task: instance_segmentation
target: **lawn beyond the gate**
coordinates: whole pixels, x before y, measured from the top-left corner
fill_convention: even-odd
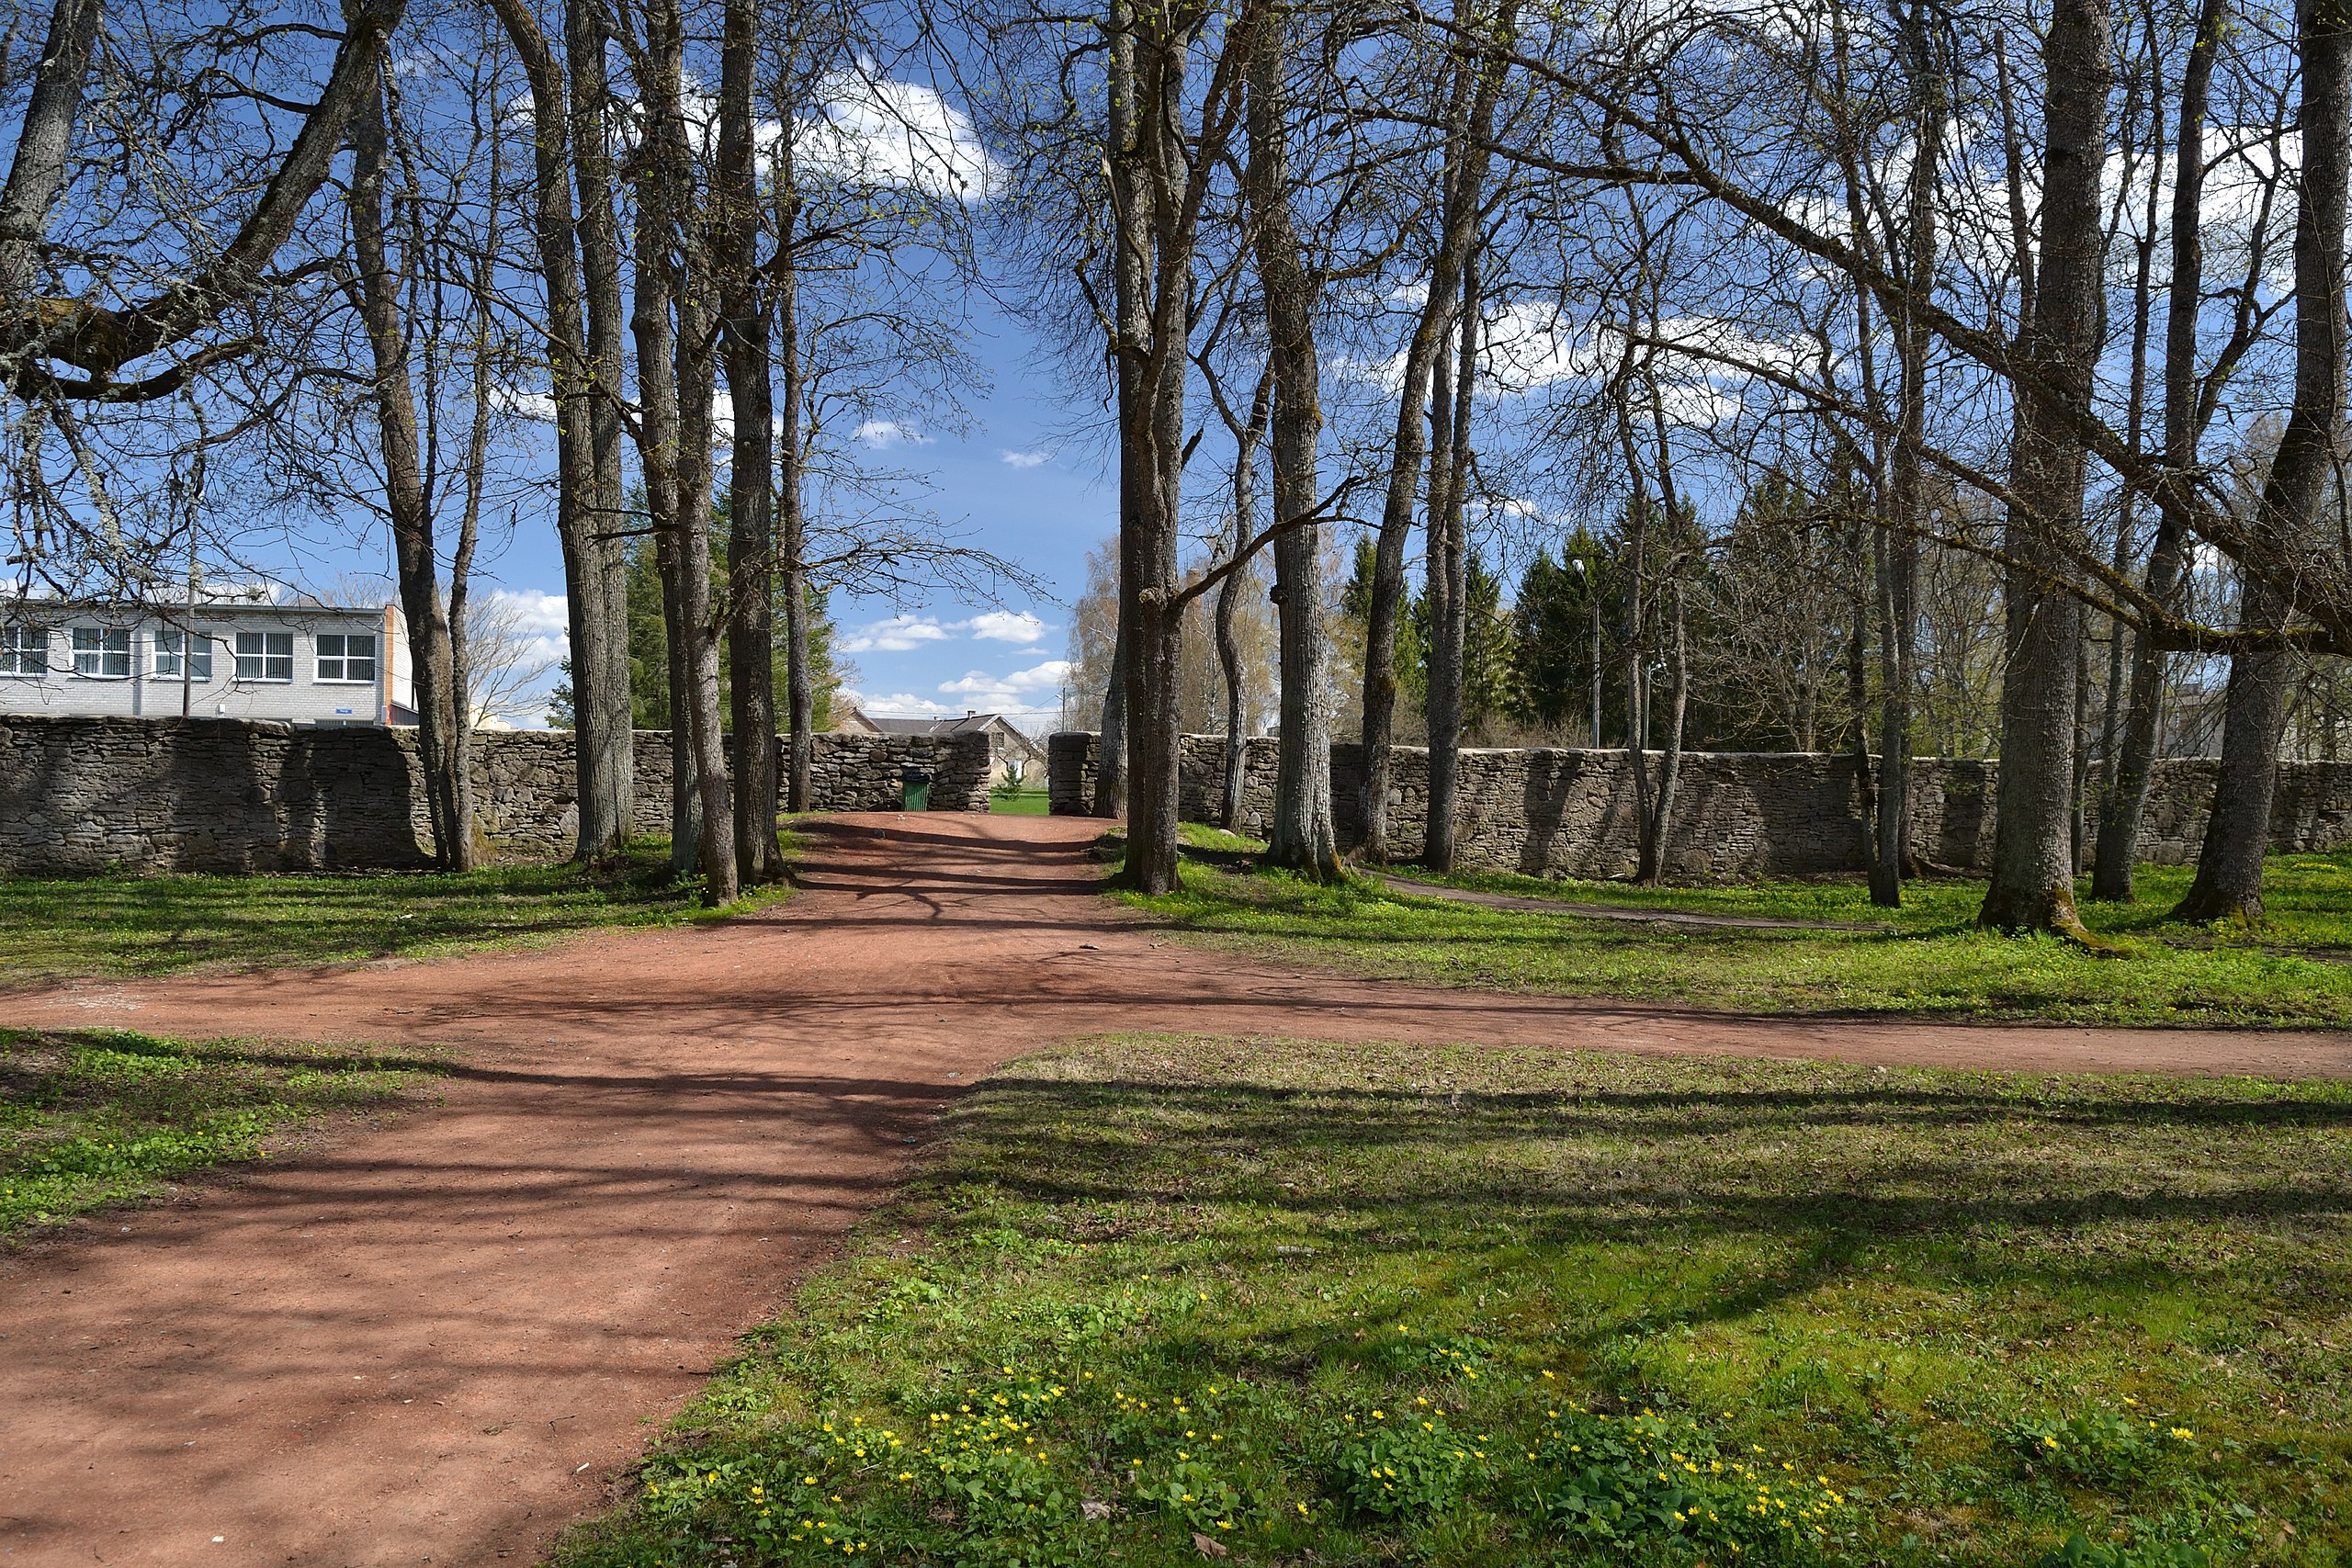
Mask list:
[[[2044,1021],[2087,1024],[2352,1028],[2352,852],[2272,857],[2265,873],[2269,920],[2255,932],[2166,924],[2163,917],[2187,887],[2191,867],[2142,867],[2139,904],[2081,903],[2084,920],[2117,948],[2098,953],[2053,938],[2016,938],[1974,929],[1984,884],[1951,878],[1910,884],[1901,910],[1874,910],[1858,880],[1774,881],[1676,889],[1473,874],[1447,880],[1476,890],[1628,909],[1853,924],[1863,929],[1768,929],[1679,924],[1454,903],[1363,878],[1322,887],[1280,872],[1238,874],[1211,863],[1187,863],[1182,892],[1128,899],[1197,942],[1285,963],[1328,964],[1370,976],[1766,1012],[1904,1013],[1975,1021]],[[1262,845],[1187,825],[1187,841],[1229,863],[1261,852]]]
[[[1130,1038],[1077,1044],[1009,1065],[954,1112],[923,1172],[678,1421],[619,1514],[576,1533],[558,1559],[571,1567],[857,1560],[894,1563],[1831,1563],[2341,1564],[2352,1550],[2352,1085],[2038,1077],[1809,1064],[1187,1038]]]

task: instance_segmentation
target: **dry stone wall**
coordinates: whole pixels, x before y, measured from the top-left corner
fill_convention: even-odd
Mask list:
[[[29,717],[0,716],[0,872],[73,874],[117,869],[228,871],[416,865],[425,862],[413,824],[424,808],[413,758],[398,733],[381,728],[320,729],[247,720]]]
[[[575,739],[568,731],[483,732],[475,737],[476,820],[499,853],[519,859],[560,859],[570,855],[577,835]],[[814,808],[822,811],[898,810],[903,802],[902,773],[910,766],[931,775],[931,810],[987,811],[989,762],[985,735],[871,737],[831,732],[816,735],[811,777]],[[670,732],[639,730],[634,735],[635,829],[639,835],[660,837],[669,833],[672,751]],[[415,830],[428,846],[431,831],[423,812],[421,771],[414,784],[420,803]]]
[[[0,874],[78,874],[115,870],[237,872],[418,866],[429,863],[431,838],[414,731],[385,728],[315,729],[264,721],[0,716]],[[571,853],[577,829],[574,737],[566,732],[481,732],[474,739],[477,819],[496,853],[515,860],[558,860]],[[901,772],[911,765],[931,774],[931,810],[986,811],[989,762],[986,736],[888,737],[828,734],[817,736],[813,794],[818,810],[895,810],[902,801]],[[668,732],[641,730],[635,735],[636,830],[655,837],[668,832],[671,756]]]
[[[1686,753],[1666,861],[1668,875],[1686,882],[1851,872],[1863,866],[1854,761],[1849,755]],[[1632,782],[1624,750],[1464,749],[1460,764],[1459,858],[1463,865],[1541,874],[1606,877],[1631,874],[1637,852]],[[1996,762],[1921,758],[1911,770],[1910,813],[1913,852],[1933,864],[1963,870],[1984,870],[1991,858]],[[2275,848],[2291,851],[2332,849],[2352,843],[2352,762],[2283,762],[2272,828]],[[2143,859],[2167,863],[2193,862],[2200,847],[2219,763],[2188,758],[2158,764],[2141,843]],[[1180,815],[1193,821],[1223,819],[1225,745],[1221,736],[1184,737],[1180,763]],[[1425,749],[1396,748],[1390,804],[1392,852],[1403,859],[1420,853],[1426,820],[1428,767]],[[1096,736],[1067,732],[1048,740],[1048,803],[1056,814],[1083,814],[1092,793]],[[1245,741],[1240,826],[1262,837],[1272,807],[1276,741],[1262,737]],[[1331,750],[1335,815],[1343,844],[1358,833],[1363,748],[1343,743]]]

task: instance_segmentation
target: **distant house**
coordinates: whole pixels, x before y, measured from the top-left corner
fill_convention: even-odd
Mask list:
[[[1043,785],[1045,750],[1000,714],[968,713],[961,717],[912,718],[869,715],[849,699],[837,696],[833,705],[834,731],[875,736],[987,734],[989,740],[993,782],[1004,782],[1015,767],[1027,783]]]
[[[221,716],[280,721],[316,728],[414,724],[403,620],[396,605],[345,607],[300,596],[285,602],[214,593],[187,605],[72,603],[21,597],[0,598],[0,714],[94,716]]]

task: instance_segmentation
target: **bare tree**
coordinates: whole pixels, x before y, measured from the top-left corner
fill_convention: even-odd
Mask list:
[[[2274,558],[2298,558],[2328,532],[2327,512],[2343,458],[2346,364],[2345,231],[2352,189],[2352,19],[2319,0],[2301,0],[2297,12],[2301,59],[2301,175],[2294,250],[2296,333],[2294,398],[2254,522]],[[2242,647],[2232,658],[2220,779],[2194,883],[2173,914],[2183,920],[2261,920],[2262,878],[2293,658],[2289,649],[2272,640]],[[2247,575],[2242,590],[2241,625],[2249,630],[2281,630],[2297,609],[2290,586],[2257,571]]]
[[[738,892],[733,817],[719,717],[718,639],[711,589],[710,516],[716,322],[684,96],[684,23],[678,0],[657,0],[643,10],[645,32],[637,69],[642,126],[634,176],[638,239],[632,321],[638,350],[639,446],[662,578],[672,669],[674,863],[691,840],[707,904],[730,903]]]
[[[630,703],[628,682],[613,676],[627,668],[625,617],[614,613],[626,595],[615,581],[617,555],[605,537],[619,519],[600,510],[610,500],[596,438],[616,389],[603,378],[618,362],[590,344],[571,186],[573,140],[566,78],[554,51],[526,0],[490,0],[522,64],[531,98],[535,187],[533,222],[543,290],[547,351],[556,412],[557,533],[562,549],[568,592],[579,811],[576,855],[584,861],[605,858],[625,847],[633,821]],[[581,231],[595,232],[594,216]]]
[[[766,309],[757,276],[761,212],[754,144],[753,94],[759,41],[757,0],[726,0],[721,51],[718,142],[709,239],[731,413],[727,649],[732,716],[733,848],[738,874],[746,885],[766,884],[781,874],[775,819],[778,793],[772,616],[777,588],[772,498],[773,396]]]
[[[1330,734],[1320,528],[1311,519],[1321,510],[1318,444],[1323,421],[1314,324],[1315,289],[1302,259],[1300,236],[1292,210],[1289,96],[1285,89],[1290,52],[1288,17],[1272,8],[1254,18],[1246,73],[1249,208],[1255,226],[1258,278],[1264,297],[1268,329],[1273,513],[1281,531],[1273,545],[1281,631],[1281,710],[1274,810],[1269,831],[1268,860],[1326,882],[1342,877],[1331,807]]]
[[[1399,397],[1367,613],[1362,726],[1365,759],[1359,853],[1376,863],[1388,858],[1387,807],[1393,784],[1396,637],[1404,598],[1405,558],[1426,448],[1424,430],[1432,377],[1441,373],[1447,325],[1459,312],[1462,276],[1476,237],[1503,73],[1491,59],[1459,54],[1450,59],[1439,191],[1439,231],[1424,298],[1404,353]],[[1453,21],[1458,34],[1466,35],[1478,25],[1475,0],[1456,0]],[[1507,49],[1516,6],[1505,0],[1496,34]]]
[[[354,166],[348,204],[360,309],[373,360],[376,418],[400,589],[412,655],[413,694],[420,717],[420,747],[436,863],[449,871],[471,870],[475,850],[468,752],[461,738],[469,722],[453,659],[452,639],[445,611],[401,305],[401,285],[387,244],[384,209],[389,130],[381,89],[370,94],[353,124]],[[407,265],[424,265],[413,248]]]
[[[545,682],[557,667],[556,658],[516,599],[494,595],[470,610],[466,620],[465,701],[470,725],[481,728],[531,718],[541,704]]]

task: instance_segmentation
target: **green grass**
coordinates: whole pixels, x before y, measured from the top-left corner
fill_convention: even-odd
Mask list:
[[[1857,877],[1766,880],[1705,886],[1644,888],[1623,882],[1541,878],[1500,873],[1465,872],[1437,878],[1410,866],[1397,868],[1406,876],[1484,891],[1639,909],[1714,913],[1807,920],[1891,924],[1905,930],[1935,930],[1973,923],[1984,898],[1985,883],[1963,878],[1927,878],[1905,883],[1904,906],[1892,911],[1870,904],[1866,884]],[[2220,941],[2245,940],[2269,948],[2352,957],[2352,852],[2269,856],[2265,866],[2265,925],[2251,935],[2174,925],[2165,919],[2194,879],[2193,865],[2148,865],[2137,869],[2137,902],[2125,905],[2091,901],[2086,878],[2075,889],[2086,924],[2103,933],[2139,935],[2186,946],[2210,946]]]
[[[1043,788],[1009,789],[998,788],[990,791],[990,809],[992,813],[1044,816],[1049,813],[1049,794]]]
[[[430,956],[481,946],[524,944],[601,927],[667,925],[737,912],[785,896],[782,887],[760,889],[721,912],[699,908],[699,879],[673,877],[665,842],[640,842],[617,863],[593,868],[571,864],[495,866],[460,874],[379,872],[334,874],[175,875],[0,879],[0,986],[86,975],[158,976],[201,967],[269,967]]]
[[[1161,897],[1127,897],[1192,939],[1238,952],[1415,981],[1773,1012],[1852,1012],[2118,1024],[2352,1027],[2352,853],[2273,857],[2267,876],[2269,920],[2256,933],[2166,926],[2161,917],[2187,885],[2188,868],[2146,867],[2137,905],[2083,904],[2086,923],[2119,941],[2120,956],[2096,955],[2056,939],[2004,937],[1973,929],[1984,885],[1950,879],[1912,884],[1901,911],[1875,911],[1857,882],[1813,881],[1648,890],[1615,884],[1476,874],[1452,880],[1489,891],[1625,907],[1834,921],[1882,921],[1882,929],[1854,931],[1697,928],[1537,911],[1488,909],[1380,887],[1367,880],[1324,888],[1276,872],[1240,875],[1209,863],[1187,863],[1183,891]],[[1218,857],[1258,852],[1256,842],[1188,826],[1187,843]]]
[[[2120,1568],[2343,1563],[2352,1557],[2352,1085],[2002,1076],[1804,1064],[1137,1037],[1082,1043],[1011,1065],[955,1111],[922,1173],[679,1419],[616,1514],[574,1534],[557,1560],[571,1568],[687,1563],[1199,1564],[1195,1531],[1240,1564],[1711,1563],[2033,1564],[2079,1536],[2066,1561]]]
[[[191,1171],[220,1163],[265,1157],[270,1141],[328,1118],[359,1117],[413,1095],[436,1062],[360,1048],[181,1043],[102,1030],[47,1034],[0,1030],[0,1238],[36,1233],[108,1203],[152,1196]]]

